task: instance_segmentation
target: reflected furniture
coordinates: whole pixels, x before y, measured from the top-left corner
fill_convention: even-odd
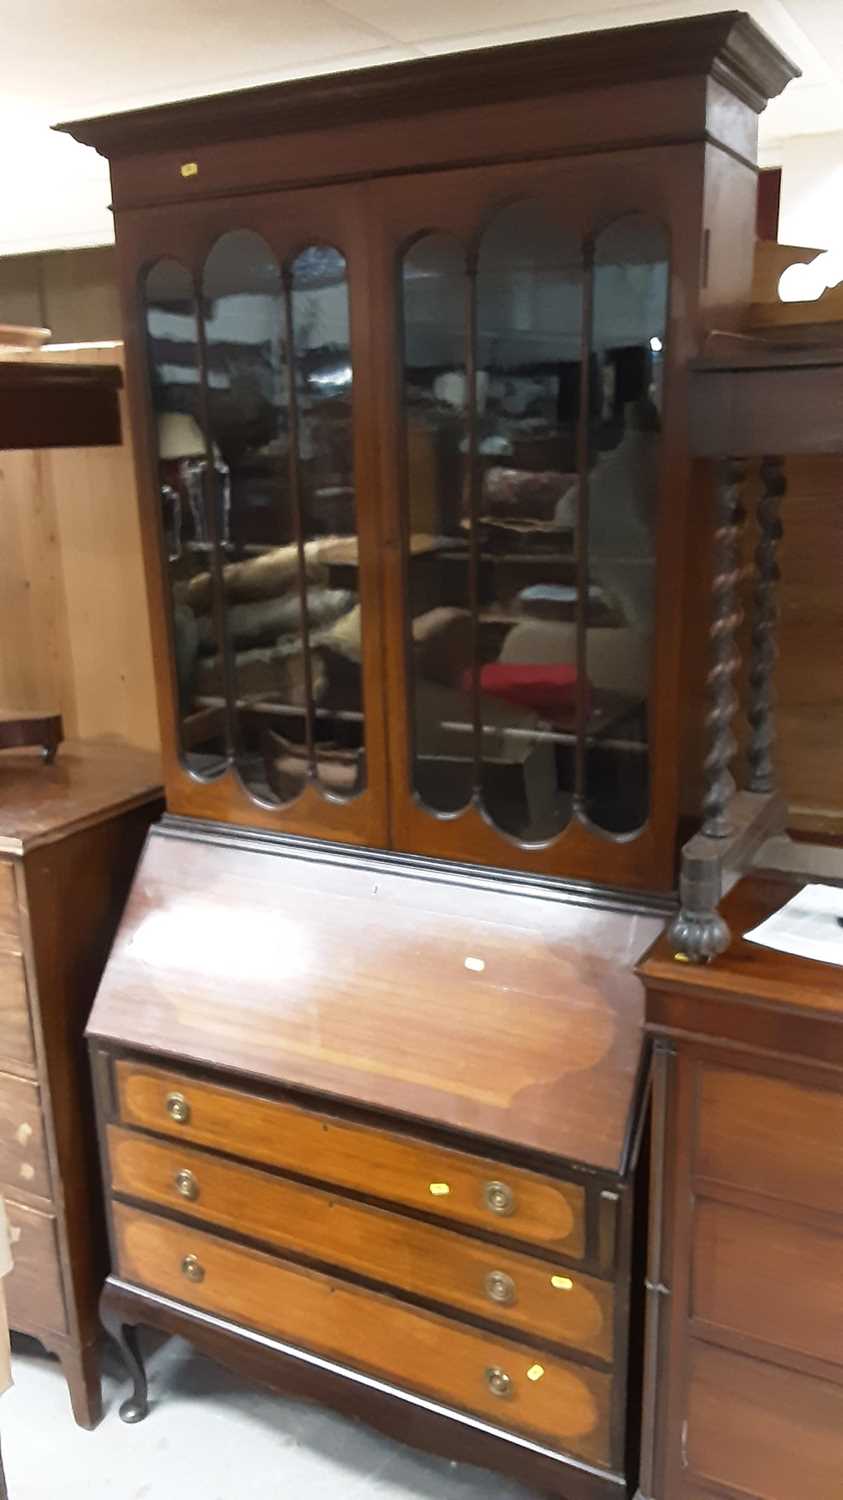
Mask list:
[[[145,1323],[178,1333],[272,1386],[328,1400],[422,1445],[499,1468],[566,1500],[633,1493],[638,1483],[646,1166],[641,1160],[649,1060],[637,963],[675,909],[678,843],[705,787],[708,577],[719,515],[688,445],[689,366],[714,328],[738,329],[751,299],[757,115],[795,71],[748,18],[730,13],[309,80],[65,126],[111,160],[163,735],[168,814],[149,839],[89,1023],[113,1257],[101,1309],[133,1372],[125,1419],[144,1417],[148,1394],[134,1330]]]
[[[4,1282],[10,1326],[35,1337],[61,1358],[77,1423],[94,1427],[101,1416],[97,1304],[106,1252],[90,1093],[83,1043],[83,1029],[148,826],[160,811],[159,763],[155,755],[104,743],[67,741],[52,766],[25,750],[0,755],[0,1184],[13,1234],[14,1271]]]
[[[123,380],[120,370],[114,366],[44,363],[20,357],[23,350],[37,350],[49,335],[49,330],[0,324],[0,450],[108,445],[120,442],[121,428],[118,392]],[[7,705],[0,714],[0,749],[40,746],[46,761],[52,761],[64,734],[61,714],[13,710]]]

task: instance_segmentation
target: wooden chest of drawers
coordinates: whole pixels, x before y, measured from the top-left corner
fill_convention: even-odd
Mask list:
[[[11,1328],[32,1334],[62,1359],[77,1422],[91,1428],[100,1417],[97,1298],[104,1270],[105,1242],[82,1036],[87,1015],[149,823],[160,810],[157,757],[100,743],[64,743],[53,766],[43,764],[34,751],[0,756],[0,1192],[6,1200],[13,1237],[14,1271],[5,1283]]]
[[[839,1037],[843,1012],[843,975],[838,968],[763,950],[737,937],[724,957],[701,972],[677,968],[661,943],[644,965],[650,1021],[658,1037],[654,1167],[661,1222],[654,1225],[649,1283],[654,1289],[648,1337],[654,1378],[647,1402],[648,1451],[642,1495],[651,1500],[829,1500],[840,1492],[843,1473],[843,1053]],[[779,879],[755,879],[736,889],[726,910],[733,931],[743,933],[790,897],[793,888]]]
[[[627,1421],[639,1294],[632,1290],[636,1219],[635,1134],[643,1082],[638,981],[613,960],[614,948],[642,947],[658,930],[658,918],[572,907],[561,900],[428,873],[425,883],[384,856],[376,879],[350,855],[322,863],[309,853],[201,838],[167,818],[148,843],[89,1026],[112,1236],[112,1271],[103,1296],[103,1319],[124,1347],[136,1384],[122,1414],[131,1421],[146,1413],[145,1382],[131,1329],[142,1322],[181,1332],[220,1358],[277,1386],[315,1393],[417,1443],[504,1469],[571,1500],[629,1492],[634,1474],[635,1420]],[[534,956],[522,994],[500,984],[494,958],[514,922]],[[252,948],[235,987],[219,972],[263,926],[285,932],[286,954]],[[577,998],[576,1022],[547,979],[543,944],[549,931]],[[415,967],[403,965],[402,910],[415,895]],[[187,951],[170,945],[175,916],[209,941]],[[538,1128],[556,1132],[557,1153],[535,1142]],[[591,1110],[593,1161],[579,1154]],[[487,979],[463,964],[466,952],[487,965]]]

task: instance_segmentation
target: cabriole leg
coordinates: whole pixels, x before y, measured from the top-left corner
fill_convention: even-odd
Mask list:
[[[148,1413],[148,1390],[146,1374],[139,1348],[137,1329],[124,1322],[118,1308],[111,1301],[107,1285],[100,1301],[100,1317],[103,1325],[117,1345],[133,1385],[132,1394],[119,1407],[119,1415],[124,1422],[132,1424],[142,1421]]]

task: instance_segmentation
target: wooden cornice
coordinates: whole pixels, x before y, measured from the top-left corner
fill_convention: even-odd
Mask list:
[[[176,139],[186,148],[265,134],[288,134],[323,127],[327,119],[337,129],[371,121],[423,115],[462,106],[548,96],[568,91],[687,76],[714,77],[759,113],[800,72],[744,12],[731,11],[690,18],[572,35],[297,80],[63,124],[56,127],[111,159],[169,148]]]

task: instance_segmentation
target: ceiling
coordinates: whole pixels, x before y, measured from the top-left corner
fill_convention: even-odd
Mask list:
[[[53,122],[311,74],[372,65],[443,52],[725,9],[729,5],[708,0],[605,1],[591,12],[580,0],[387,0],[204,0],[0,0],[4,56],[0,128],[1,254],[69,245],[104,243],[111,239],[107,169],[94,152],[48,130]],[[843,130],[843,5],[840,0],[743,0],[747,10],[804,72],[762,116],[762,142],[766,147],[790,137]]]

